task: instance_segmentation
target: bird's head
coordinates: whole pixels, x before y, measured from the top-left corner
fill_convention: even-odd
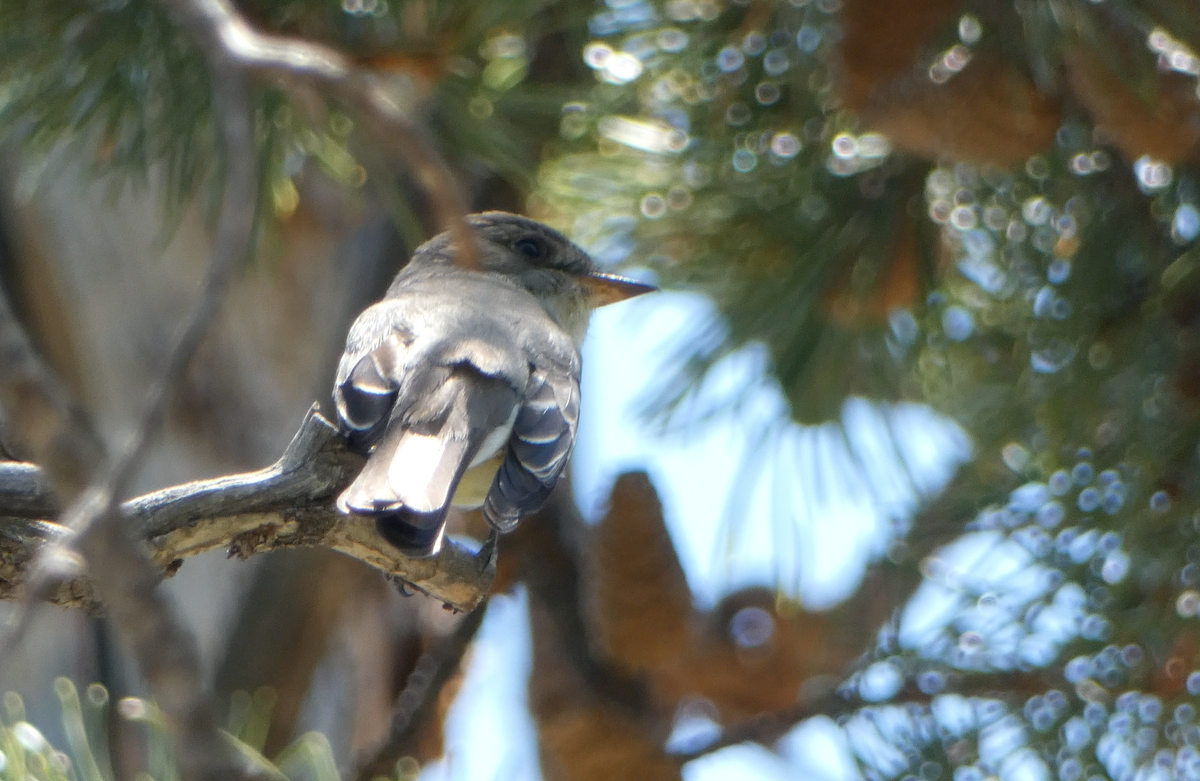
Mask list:
[[[582,339],[591,309],[655,290],[653,286],[598,271],[590,257],[561,233],[535,220],[506,212],[493,211],[467,216],[467,222],[476,236],[481,270],[499,275],[529,291],[561,326],[579,343]],[[443,233],[419,249],[413,259],[424,257],[442,262],[453,262],[454,248],[448,234]]]

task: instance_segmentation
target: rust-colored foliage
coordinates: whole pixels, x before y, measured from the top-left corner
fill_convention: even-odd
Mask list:
[[[824,302],[824,314],[832,324],[848,329],[863,329],[882,326],[887,323],[888,316],[896,309],[913,307],[919,300],[922,292],[920,260],[914,220],[904,218],[897,229],[894,250],[886,260],[868,291],[854,290],[853,281],[854,265],[847,264],[837,284],[827,292]]]
[[[874,0],[843,0],[841,15],[843,36],[840,49],[841,70],[839,92],[844,105],[851,110],[860,111],[869,105],[889,83],[910,75],[918,55],[933,37],[947,26],[961,4],[956,0],[896,0],[884,6]]]
[[[1194,634],[1185,630],[1177,636],[1164,662],[1158,667],[1153,678],[1152,689],[1159,696],[1165,698],[1176,697],[1185,691],[1187,678],[1200,656],[1200,644]]]
[[[596,530],[592,542],[594,569],[594,604],[598,645],[607,656],[630,670],[640,672],[662,669],[678,660],[688,644],[692,603],[691,594],[662,517],[662,507],[652,484],[644,472],[620,476],[612,492],[609,511]]]
[[[1194,158],[1200,145],[1200,108],[1195,99],[1193,81],[1180,74],[1160,73],[1141,91],[1125,81],[1104,54],[1078,43],[1063,54],[1064,94],[1035,82],[1026,71],[997,52],[973,51],[971,61],[941,84],[932,80],[924,70],[936,53],[928,50],[963,6],[952,0],[904,0],[885,9],[870,0],[847,0],[841,16],[845,35],[840,46],[838,93],[844,106],[857,113],[864,127],[886,134],[897,148],[930,160],[947,159],[1009,167],[1047,148],[1061,122],[1061,100],[1073,101],[1089,114],[1096,127],[1131,161],[1146,156],[1174,165]]]
[[[661,502],[645,473],[622,474],[613,488],[608,513],[594,529],[553,530],[553,523],[563,523],[562,513],[533,519],[510,538],[513,543],[501,558],[502,573],[519,573],[529,586],[534,640],[534,672],[530,681],[530,705],[538,725],[545,777],[570,781],[617,778],[678,779],[678,762],[661,749],[680,705],[698,700],[710,703],[716,716],[727,725],[794,705],[811,679],[841,671],[862,648],[862,635],[832,615],[807,612],[782,601],[768,588],[747,588],[729,596],[711,613],[695,609],[665,524]],[[575,624],[563,614],[578,614],[582,604],[583,621]],[[563,541],[578,532],[577,551]]]
[[[944,84],[935,83],[923,74],[903,78],[880,88],[862,108],[861,118],[865,126],[886,134],[897,148],[931,160],[947,157],[966,162],[1007,166],[1022,162],[1031,155],[1044,150],[1052,141],[1061,121],[1057,101],[1040,93],[1029,77],[998,57],[979,56]]]
[[[610,510],[597,528],[592,545],[596,599],[592,611],[594,627],[614,663],[644,673],[657,708],[669,714],[687,697],[709,699],[726,722],[739,720],[794,703],[804,682],[814,676],[838,671],[853,652],[831,641],[827,616],[780,602],[773,591],[763,588],[743,589],[725,598],[711,614],[692,609],[681,566],[669,541],[661,506],[652,484],[644,473],[622,474],[613,488]]]
[[[1099,130],[1131,161],[1147,155],[1156,160],[1175,164],[1194,158],[1200,145],[1200,104],[1195,100],[1193,81],[1178,74],[1159,74],[1153,94],[1140,96],[1107,64],[1103,56],[1078,46],[1070,50],[1065,57],[1066,71],[1073,94],[1089,113]]]
[[[640,713],[597,695],[566,653],[544,604],[536,597],[531,597],[530,606],[534,643],[533,663],[535,672],[531,678],[530,706],[537,719],[542,772],[547,781],[584,781],[590,779],[644,779],[648,781],[670,781],[681,777],[678,763],[661,750],[670,723],[647,712]]]
[[[1050,144],[1061,121],[1056,99],[1040,93],[1030,77],[996,55],[977,55],[964,69],[941,84],[933,82],[924,71],[922,55],[963,6],[953,0],[904,0],[884,6],[870,0],[847,0],[841,14],[844,36],[840,46],[839,96],[846,107],[858,113],[864,127],[886,134],[897,148],[933,160],[948,156],[957,160],[1005,166],[1022,161]]]

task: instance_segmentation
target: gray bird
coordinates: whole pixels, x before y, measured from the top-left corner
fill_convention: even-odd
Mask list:
[[[381,536],[410,556],[434,556],[442,545],[449,506],[482,507],[486,519],[499,533],[511,530],[522,516],[539,509],[562,473],[574,440],[579,408],[580,347],[592,308],[654,290],[651,286],[596,271],[592,259],[560,233],[536,221],[504,212],[488,212],[467,217],[479,247],[480,271],[467,270],[454,265],[455,246],[446,232],[421,245],[391,284],[383,300],[367,308],[352,325],[338,369],[334,397],[339,426],[353,448],[370,455],[362,471],[336,502],[341,513],[374,516]]]

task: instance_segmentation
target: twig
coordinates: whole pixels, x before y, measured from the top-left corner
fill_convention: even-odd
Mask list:
[[[863,704],[834,691],[829,691],[813,700],[804,700],[782,710],[762,714],[727,727],[715,741],[695,751],[674,755],[680,765],[731,746],[749,742],[770,746],[780,739],[798,723],[814,716],[823,715],[835,718],[851,711]]]
[[[368,781],[379,776],[391,777],[395,772],[395,762],[413,750],[423,728],[435,711],[439,694],[458,668],[467,649],[477,633],[486,612],[487,602],[483,601],[459,621],[453,632],[420,657],[398,699],[387,739],[372,755],[360,763],[354,777],[359,781]]]
[[[648,692],[641,678],[598,654],[581,606],[585,604],[582,565],[577,537],[584,522],[572,498],[565,480],[557,486],[544,507],[515,530],[508,541],[508,554],[517,556],[519,577],[530,591],[530,598],[540,601],[552,623],[559,649],[593,694],[628,714],[646,714],[651,706]]]
[[[261,35],[252,30],[225,0],[161,0],[201,49],[207,61],[213,92],[213,106],[224,149],[224,193],[204,288],[148,400],[133,436],[95,484],[63,514],[65,525],[75,533],[68,545],[43,545],[28,590],[35,599],[58,592],[83,571],[72,551],[78,550],[88,561],[91,585],[112,616],[123,639],[132,647],[144,676],[179,741],[181,773],[185,779],[238,778],[248,772],[220,738],[211,701],[204,689],[194,639],[187,633],[156,586],[161,575],[128,527],[121,501],[164,417],[169,401],[223,301],[224,294],[251,246],[258,192],[258,173],[248,74],[271,75],[291,85],[316,85],[358,112],[381,146],[410,165],[420,183],[432,194],[440,216],[451,225],[462,265],[477,266],[474,242],[450,174],[425,139],[375,81],[330,50],[303,42]],[[348,523],[338,527],[362,532],[361,524]],[[46,528],[39,528],[43,538],[56,536]]]
[[[912,681],[903,690],[887,702],[869,703],[860,699],[853,691],[830,689],[814,697],[805,699],[783,709],[759,715],[727,727],[715,741],[696,750],[674,755],[681,765],[733,745],[751,742],[770,747],[803,720],[820,715],[835,719],[861,708],[876,705],[919,703],[928,705],[936,695],[923,692]],[[966,696],[992,696],[1023,701],[1035,694],[1043,694],[1051,688],[1040,674],[1020,672],[1002,673],[985,672],[981,673],[958,674],[942,693]]]
[[[343,104],[366,126],[374,141],[388,158],[404,162],[422,188],[431,195],[439,221],[448,227],[458,250],[456,262],[467,269],[478,269],[478,255],[474,237],[465,220],[467,209],[452,172],[422,128],[410,121],[372,72],[356,67],[345,57],[328,47],[306,41],[261,33],[255,30],[227,0],[173,0],[175,5],[187,5],[197,16],[197,27],[204,25],[204,46],[209,49],[217,48],[239,68],[250,74],[275,79],[295,92],[311,87]]]
[[[409,559],[376,534],[372,520],[338,514],[333,501],[361,468],[361,457],[348,451],[338,431],[316,411],[315,404],[280,460],[265,470],[182,484],[124,502],[120,508],[133,532],[149,545],[153,562],[161,572],[174,573],[186,558],[212,549],[227,549],[230,555],[245,558],[265,551],[291,547],[324,547],[356,558],[459,610],[472,610],[490,589],[495,564],[450,541],[434,559]],[[69,533],[65,527],[41,519],[55,516],[55,501],[40,469],[30,464],[0,463],[0,599],[14,599],[34,552],[52,542],[65,540]],[[79,578],[46,597],[60,605],[93,609],[97,607],[87,579]]]
[[[51,489],[42,468],[34,464],[15,461],[0,462],[0,518],[11,518],[17,520],[27,518],[32,519],[56,517],[60,511],[57,497]],[[0,534],[13,534],[14,528],[0,523]]]

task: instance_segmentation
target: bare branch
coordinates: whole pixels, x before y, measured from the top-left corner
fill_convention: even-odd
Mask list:
[[[184,484],[130,500],[121,506],[130,528],[148,544],[154,564],[162,571],[174,573],[185,558],[213,549],[227,549],[230,555],[245,558],[264,551],[290,547],[325,547],[358,559],[459,610],[474,610],[489,590],[495,567],[485,552],[477,556],[459,544],[448,542],[436,558],[408,559],[378,535],[371,519],[338,514],[333,502],[361,467],[361,457],[347,450],[340,434],[313,407],[280,460],[265,470]],[[0,598],[13,598],[34,552],[48,543],[66,538],[66,528],[40,519],[54,516],[54,500],[40,469],[30,464],[0,464]],[[79,580],[49,597],[61,605],[95,609],[88,581]]]
[[[252,243],[259,186],[257,152],[254,141],[249,86],[246,78],[221,49],[211,46],[203,12],[208,4],[202,0],[162,0],[205,47],[213,87],[213,104],[225,154],[224,193],[203,289],[157,382],[151,389],[146,407],[130,442],[114,462],[105,486],[115,503],[124,493],[164,415],[172,393],[182,379],[192,358],[224,300],[224,296],[242,262],[248,257]]]
[[[276,515],[247,507],[213,525],[203,523],[203,513],[180,513],[180,493],[159,493],[122,507],[119,503],[137,471],[164,416],[169,401],[223,301],[225,292],[251,247],[259,187],[248,76],[254,74],[279,78],[289,87],[314,86],[356,111],[379,145],[394,158],[406,160],[419,182],[431,193],[442,219],[451,226],[463,266],[477,266],[475,247],[452,176],[431,145],[373,79],[330,50],[303,42],[260,35],[241,19],[227,0],[161,0],[203,51],[212,85],[214,110],[224,149],[224,193],[205,284],[158,381],[153,385],[134,435],[97,481],[63,514],[64,524],[73,534],[37,522],[26,527],[26,540],[18,533],[3,585],[13,586],[38,550],[27,588],[32,599],[51,597],[90,603],[92,591],[81,584],[83,570],[74,550],[84,556],[95,595],[111,613],[122,638],[132,647],[141,669],[179,743],[181,773],[185,779],[239,778],[249,772],[219,735],[212,703],[203,685],[194,640],[183,627],[157,586],[163,562],[172,567],[184,556],[213,547],[241,523],[244,528],[232,537],[232,550],[242,555],[275,546],[281,537],[311,534],[311,539],[324,541],[332,529],[338,534],[332,544],[377,566],[389,565],[419,582],[444,580],[455,568],[442,569],[442,558],[454,559],[455,547],[435,561],[395,563],[390,551],[380,556],[378,538],[369,519],[335,519],[324,502],[324,534],[300,525],[300,517],[281,507]],[[212,480],[187,496],[243,499],[252,508],[261,497],[247,496],[273,475],[288,483],[289,470],[245,483]],[[152,562],[131,525],[147,532],[156,553]],[[13,547],[12,525],[0,537],[0,550]],[[451,587],[448,602],[474,604],[473,594],[461,601]],[[468,555],[465,561],[444,562],[476,566]],[[58,496],[71,496],[75,491],[59,490]]]
[[[174,5],[188,5],[196,16],[194,23],[207,49],[221,48],[222,54],[247,73],[277,80],[293,91],[315,90],[347,107],[366,128],[375,143],[390,160],[403,161],[419,184],[432,198],[439,222],[449,228],[458,251],[456,261],[465,268],[478,269],[478,257],[474,237],[465,220],[467,209],[452,172],[424,130],[410,120],[371,71],[359,68],[333,49],[311,42],[257,32],[227,0],[175,0]]]
[[[464,655],[482,623],[486,610],[486,601],[481,603],[459,621],[453,632],[420,657],[397,701],[388,736],[385,742],[358,766],[355,776],[359,781],[366,781],[381,776],[392,777],[396,762],[414,750],[421,731],[434,713],[439,694],[458,668]]]
[[[751,742],[769,747],[780,739],[796,725],[809,718],[820,715],[836,718],[863,705],[834,691],[829,691],[815,698],[802,700],[784,710],[765,713],[727,727],[715,741],[695,751],[675,755],[680,765],[730,746]]]
[[[51,489],[41,467],[34,464],[15,461],[0,461],[0,519],[9,516],[17,520],[28,518],[48,518],[57,516],[60,511],[57,497]],[[0,525],[0,534],[13,533],[13,529]]]
[[[195,641],[175,615],[165,595],[157,587],[161,574],[131,531],[118,502],[126,492],[164,416],[169,401],[223,301],[225,293],[251,246],[258,195],[258,173],[248,81],[215,46],[205,50],[213,86],[213,102],[225,154],[224,194],[204,287],[156,383],[151,388],[133,437],[90,488],[63,514],[64,524],[73,534],[61,544],[44,545],[35,560],[28,591],[33,599],[75,591],[70,582],[83,571],[77,552],[86,559],[91,585],[111,615],[122,639],[131,649],[177,741],[182,778],[199,781],[248,777],[250,771],[219,733],[214,707],[203,682]],[[193,10],[199,3],[165,0],[203,42],[203,17]],[[18,641],[28,623],[28,612],[6,644]]]
[[[867,703],[852,692],[831,687],[781,710],[764,713],[727,727],[715,741],[697,750],[675,755],[680,765],[730,746],[750,742],[770,747],[803,720],[820,715],[836,719],[860,708],[879,705],[916,703],[927,706],[936,695],[921,691],[915,682],[910,681],[901,692],[885,703]],[[1036,694],[1043,694],[1051,688],[1043,676],[1051,671],[1021,672],[1005,673],[988,672],[976,673],[959,673],[953,677],[944,692],[968,696],[984,696],[1023,701]]]

